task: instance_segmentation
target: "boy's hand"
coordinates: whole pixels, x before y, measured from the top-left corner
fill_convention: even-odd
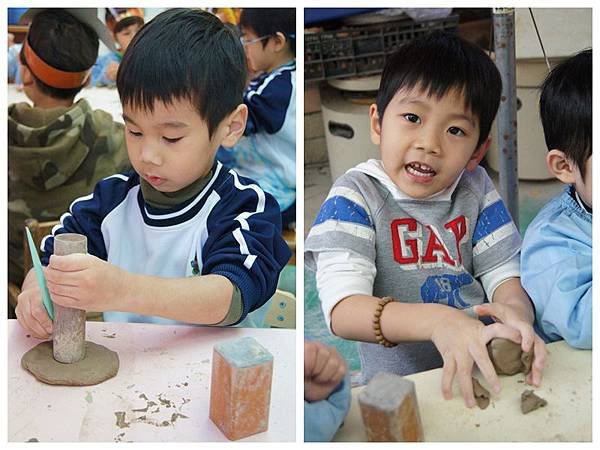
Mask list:
[[[113,265],[94,256],[85,254],[72,254],[63,256],[52,255],[45,273],[49,291],[54,302],[62,306],[85,310],[90,310],[102,312],[115,309],[117,304],[125,295],[127,284],[126,278],[127,272]]]
[[[15,309],[15,313],[19,323],[26,331],[36,338],[41,339],[49,339],[53,331],[53,324],[43,305],[42,300],[41,292],[32,270],[27,276],[17,300],[17,305]]]
[[[497,303],[487,303],[478,305],[473,308],[474,312],[480,316],[490,316],[496,320],[518,331],[521,337],[521,347],[524,352],[529,352],[533,346],[534,356],[531,372],[527,376],[526,382],[537,387],[541,384],[545,360],[546,352],[545,345],[542,339],[534,332],[532,324],[524,318],[517,308],[507,304]]]
[[[445,315],[434,327],[430,340],[435,344],[443,359],[442,386],[442,392],[445,399],[452,399],[452,383],[456,375],[466,404],[470,408],[475,406],[475,402],[471,375],[474,363],[476,363],[485,379],[495,393],[500,392],[500,383],[487,351],[486,344],[495,337],[503,337],[519,344],[520,338],[518,331],[501,323],[497,323],[486,326],[478,320],[467,316],[464,312],[451,308]]]
[[[336,349],[317,341],[305,341],[304,346],[304,397],[306,401],[312,402],[321,400],[327,398],[335,389],[343,379],[346,373],[346,365],[345,361],[339,354]]]

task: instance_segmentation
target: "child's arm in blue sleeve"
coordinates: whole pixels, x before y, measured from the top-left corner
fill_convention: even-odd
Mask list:
[[[529,228],[524,239],[521,260],[521,283],[535,305],[537,325],[550,341],[565,339],[569,345],[578,348],[590,349],[592,345],[592,267],[591,246],[583,240],[566,238],[565,233],[551,224]]]
[[[291,255],[290,251],[281,235],[281,214],[277,203],[272,196],[261,190],[259,186],[250,180],[238,176],[234,171],[230,171],[231,176],[216,190],[220,198],[207,220],[208,237],[202,249],[202,274],[217,274],[225,277],[238,287],[241,293],[243,308],[241,320],[250,312],[262,306],[274,293],[277,285],[279,274]]]
[[[249,135],[262,131],[273,134],[280,130],[284,123],[288,107],[290,103],[293,89],[292,80],[292,76],[290,71],[283,71],[268,76],[259,83],[253,82],[244,94],[244,102],[248,108],[248,117],[246,127],[244,134]]]

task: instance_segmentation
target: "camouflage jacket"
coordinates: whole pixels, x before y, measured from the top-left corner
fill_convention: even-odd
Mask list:
[[[45,109],[32,107],[26,103],[11,104],[8,108],[8,224],[9,239],[8,252],[9,280],[20,286],[23,279],[23,223],[26,218],[35,218],[40,221],[56,220],[67,210],[74,199],[90,193],[99,180],[112,174],[130,169],[126,151],[123,125],[115,122],[109,113],[99,110],[92,110],[88,102],[83,99],[70,106]]]

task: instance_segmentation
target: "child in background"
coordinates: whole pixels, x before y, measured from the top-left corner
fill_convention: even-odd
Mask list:
[[[163,12],[142,28],[133,40],[120,65],[117,82],[126,128],[127,151],[135,173],[113,175],[98,183],[93,193],[75,200],[51,235],[42,239],[42,264],[48,264],[45,274],[53,301],[64,306],[102,311],[107,321],[225,325],[235,324],[267,301],[275,291],[280,271],[290,257],[290,251],[281,236],[281,215],[276,201],[253,182],[222,166],[215,158],[218,145],[233,145],[244,131],[247,112],[242,96],[246,76],[245,57],[240,41],[214,15],[200,10],[174,9]],[[21,324],[36,337],[47,338],[52,331],[52,324],[44,310],[33,272],[28,272],[18,304],[17,316]],[[88,255],[51,256],[55,235],[68,232],[84,234],[88,240]]]
[[[97,61],[92,70],[92,75],[91,86],[115,86],[118,68],[124,54],[129,44],[135,35],[144,24],[144,18],[143,11],[139,8],[106,8],[105,19],[107,27],[113,35],[114,39],[118,46],[118,51],[114,52],[109,52],[101,56]]]
[[[370,108],[371,139],[381,150],[381,160],[369,160],[348,171],[335,182],[310,231],[305,246],[307,267],[316,269],[317,286],[327,322],[335,335],[358,341],[364,382],[382,370],[403,375],[443,366],[442,391],[445,398],[452,396],[452,382],[456,374],[467,406],[475,406],[471,374],[475,362],[495,393],[501,388],[485,346],[493,337],[503,337],[521,343],[524,352],[534,348],[535,357],[528,383],[540,384],[544,358],[544,344],[533,331],[534,310],[519,281],[519,253],[521,240],[514,223],[485,170],[478,165],[490,145],[488,135],[500,101],[501,78],[491,59],[479,48],[455,36],[438,32],[403,45],[386,63],[376,101]],[[492,315],[500,321],[487,327],[474,315]],[[486,298],[492,303],[482,306]]]
[[[304,345],[304,438],[305,442],[314,442],[331,441],[349,411],[351,401],[350,386],[350,381],[345,361],[334,348],[317,341],[305,340]]]
[[[567,185],[562,193],[544,206],[526,230],[521,260],[523,286],[535,305],[536,323],[546,341],[566,340],[574,348],[592,349],[592,50],[586,50],[570,58],[553,69],[543,84],[540,102],[540,114],[548,151],[546,160],[549,171],[558,179]]]
[[[14,42],[14,36],[12,33],[8,33],[8,42],[7,65],[7,69],[8,83],[11,83],[19,85],[21,84],[19,64],[19,56],[21,51],[22,45]]]
[[[8,216],[9,234],[8,253],[9,281],[19,286],[23,281],[23,228],[25,218],[35,218],[41,221],[57,220],[75,198],[89,192],[97,181],[115,172],[130,169],[125,149],[124,126],[115,122],[108,112],[93,109],[86,100],[82,99],[74,103],[74,99],[88,79],[90,69],[97,57],[99,33],[110,46],[110,36],[101,34],[105,26],[97,19],[95,8],[81,9],[61,9],[29,10],[23,19],[32,21],[20,55],[20,70],[25,93],[34,106],[24,102],[8,106]]]
[[[295,99],[296,95],[295,34],[295,8],[244,8],[240,17],[241,39],[244,46],[250,71],[261,73],[251,81],[244,94],[244,103],[248,108],[248,119],[244,135],[233,149],[221,149],[217,157],[225,164],[234,168],[242,175],[256,180],[262,188],[276,198],[281,208],[284,228],[292,227],[295,222],[296,177],[295,173],[296,119]]]

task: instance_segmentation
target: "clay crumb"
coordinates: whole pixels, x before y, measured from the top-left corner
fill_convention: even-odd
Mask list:
[[[125,411],[119,411],[114,413],[115,414],[117,419],[116,424],[119,428],[127,428],[130,426],[130,422],[126,422],[125,419]]]
[[[205,359],[200,362],[202,363],[209,363],[210,360],[209,359]]]
[[[547,401],[541,398],[535,394],[533,390],[525,390],[521,395],[521,410],[524,415],[539,408],[547,405]]]
[[[476,402],[480,409],[485,409],[489,406],[490,400],[490,396],[489,392],[482,386],[476,378],[472,377],[473,386],[473,390]]]
[[[25,442],[38,442],[40,441],[36,438],[30,438],[30,439]]]

